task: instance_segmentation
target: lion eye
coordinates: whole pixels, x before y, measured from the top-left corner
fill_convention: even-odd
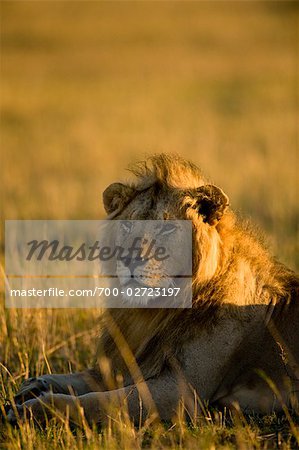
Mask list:
[[[160,232],[162,235],[166,235],[171,233],[175,231],[176,230],[176,226],[172,224],[168,223],[170,224],[167,224],[163,225],[163,226]]]
[[[127,233],[130,233],[132,229],[133,225],[132,222],[126,221],[125,221],[121,223],[121,226],[123,230]]]

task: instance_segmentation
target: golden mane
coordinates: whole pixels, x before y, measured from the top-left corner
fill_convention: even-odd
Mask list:
[[[192,189],[202,186],[206,182],[199,168],[191,162],[187,161],[178,155],[156,154],[143,161],[136,163],[129,167],[129,171],[134,174],[137,179],[136,187],[140,190],[145,189],[156,183],[172,188],[187,189]]]

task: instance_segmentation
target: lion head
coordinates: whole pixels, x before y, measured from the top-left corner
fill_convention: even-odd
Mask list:
[[[105,209],[108,214],[108,219],[119,220],[119,230],[117,234],[117,244],[131,249],[136,235],[141,236],[144,242],[149,243],[148,236],[153,236],[153,226],[155,229],[155,250],[162,244],[176,250],[180,257],[159,261],[154,258],[144,260],[141,256],[138,262],[117,261],[117,274],[121,285],[138,285],[156,288],[161,287],[167,288],[176,285],[176,281],[172,279],[172,275],[181,275],[180,270],[189,264],[183,258],[190,258],[190,254],[186,250],[188,243],[184,237],[184,233],[179,233],[177,228],[182,221],[189,220],[192,225],[192,253],[193,279],[195,284],[207,281],[213,277],[219,269],[222,255],[221,250],[221,224],[227,214],[228,198],[220,188],[206,182],[197,167],[181,158],[162,154],[154,156],[145,161],[134,166],[131,170],[136,175],[136,182],[129,184],[113,183],[103,192],[103,200]],[[146,296],[142,296],[141,301],[146,304],[150,299]],[[142,250],[146,253],[146,244]]]

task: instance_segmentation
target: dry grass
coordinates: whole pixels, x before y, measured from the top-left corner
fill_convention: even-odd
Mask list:
[[[1,146],[5,151],[2,161],[2,210],[4,218],[91,219],[104,217],[99,195],[107,184],[124,175],[122,169],[146,153],[161,151],[176,152],[195,161],[230,195],[232,206],[259,224],[267,234],[273,252],[291,267],[299,268],[298,250],[297,149],[298,90],[296,72],[298,10],[295,2],[224,2],[35,2],[1,1]],[[95,432],[71,432],[65,424],[53,425],[44,433],[26,423],[19,431],[3,426],[0,437],[8,448],[129,448],[151,447],[156,448],[290,448],[294,445],[288,423],[284,417],[249,418],[235,421],[216,412],[192,427],[180,421],[173,427],[138,429],[120,422],[109,427],[101,434]],[[5,310],[2,299],[0,310],[1,399],[8,398],[25,376],[54,371],[79,370],[91,362],[97,333],[97,311],[37,311]]]

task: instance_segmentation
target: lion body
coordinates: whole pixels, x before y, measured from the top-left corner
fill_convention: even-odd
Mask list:
[[[139,182],[137,188],[140,194],[123,207],[115,219],[162,219],[165,212],[170,219],[190,218],[196,226],[193,284],[193,308],[189,310],[158,310],[130,309],[111,310],[106,314],[115,321],[134,355],[145,380],[161,374],[174,358],[185,376],[202,399],[227,405],[238,401],[242,407],[260,411],[269,411],[274,406],[279,409],[282,404],[274,400],[275,394],[257,371],[272,379],[287,402],[290,391],[290,384],[297,386],[299,354],[299,279],[293,272],[272,258],[259,237],[249,226],[238,221],[232,211],[227,211],[216,226],[210,229],[192,211],[183,216],[177,191],[191,189],[206,183],[194,166],[165,157],[154,160],[154,169],[144,167],[137,171]],[[126,373],[126,384],[133,381],[111,334],[107,330],[101,337],[101,350],[111,359],[114,370]],[[214,357],[218,362],[218,374],[212,364],[213,373],[207,378],[211,384],[210,388],[197,385],[196,374],[209,371],[209,364]],[[201,263],[197,264],[200,252]]]
[[[106,360],[111,367],[111,380],[122,374],[124,396],[136,386],[139,393],[129,395],[129,407],[132,417],[139,417],[139,395],[144,396],[137,386],[145,382],[147,392],[153,400],[161,417],[167,419],[171,418],[179,400],[182,396],[189,411],[194,411],[194,391],[201,400],[230,407],[237,403],[245,410],[264,412],[280,409],[298,400],[299,378],[299,279],[293,272],[272,258],[255,232],[237,220],[234,214],[227,206],[227,198],[222,191],[210,188],[206,191],[207,182],[195,166],[179,158],[158,155],[134,170],[137,180],[134,184],[121,187],[114,185],[104,193],[105,206],[111,220],[149,220],[185,219],[192,220],[193,230],[193,305],[191,309],[110,309],[103,314],[103,331],[99,341],[99,347],[93,369],[75,377],[78,395],[90,392],[88,400],[84,394],[81,401],[87,416],[95,420],[93,411],[95,399],[102,405],[116,396],[112,393],[119,390],[111,387],[104,368]],[[195,188],[200,196],[200,203],[194,195]],[[82,380],[82,390],[77,379]],[[151,411],[150,405],[144,410]]]

